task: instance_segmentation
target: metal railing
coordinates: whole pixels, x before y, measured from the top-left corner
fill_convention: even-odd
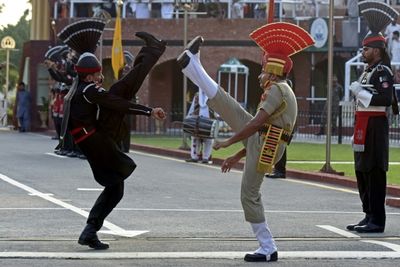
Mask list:
[[[275,0],[276,10],[276,14],[279,19],[285,18],[310,17],[327,17],[328,15],[327,8],[328,10],[329,0],[310,0],[306,1],[302,0]],[[56,0],[54,7],[53,16],[54,20],[58,18],[59,8],[63,5],[68,8],[68,14],[69,18],[75,17],[77,5],[82,4],[102,4],[109,3],[109,0],[69,0],[62,3]],[[122,8],[122,18],[126,18],[128,13],[127,11],[129,3],[150,3],[148,4],[157,3],[173,3],[175,4],[192,3],[196,4],[201,3],[216,3],[204,0],[172,0],[168,1],[162,0],[140,0],[142,1],[134,0],[124,0]],[[218,0],[217,3],[222,4],[224,9],[226,18],[231,18],[232,10],[233,0]],[[241,0],[241,3],[246,5],[265,4],[266,0]]]
[[[132,122],[131,133],[134,135],[158,135],[176,137],[183,137],[182,123],[182,112],[170,112],[166,121],[160,123],[147,117],[141,116],[132,117]],[[296,129],[294,134],[293,141],[316,143],[325,143],[326,134],[326,129],[324,129],[324,122],[326,122],[326,113],[316,109],[315,111],[299,111],[296,124]],[[340,108],[339,112],[332,123],[332,143],[343,144],[349,144],[353,135],[354,115],[354,109],[353,102],[342,102]],[[389,110],[388,114],[389,126],[389,143],[391,146],[400,147],[400,116],[393,116]],[[226,123],[220,121],[220,125],[219,138],[225,138],[233,133]],[[321,128],[325,130],[321,135]],[[174,117],[174,120],[169,119]]]

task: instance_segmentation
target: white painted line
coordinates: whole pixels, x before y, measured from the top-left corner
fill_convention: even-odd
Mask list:
[[[391,249],[396,252],[400,252],[400,245],[387,242],[374,240],[360,240],[363,242],[375,244],[384,246],[390,249]]]
[[[52,153],[48,152],[44,154],[52,156],[54,157],[63,158],[68,158],[66,156],[58,155],[54,153]]]
[[[303,181],[301,180],[290,179],[288,178],[284,180],[291,182],[302,184],[309,185],[321,188],[333,190],[343,192],[354,194],[359,194],[358,191],[347,189],[337,187],[329,186],[317,183]]]
[[[50,193],[41,193],[44,195],[50,196],[54,196],[54,194]],[[41,197],[38,195],[36,195],[32,193],[30,193],[27,195],[34,196],[38,196]]]
[[[34,195],[53,203],[59,206],[63,207],[87,218],[89,214],[89,212],[83,210],[72,205],[62,201],[53,197],[38,191],[28,186],[10,178],[0,173],[0,179],[8,183],[28,192]],[[135,231],[129,231],[125,230],[118,226],[105,220],[103,226],[116,233],[119,235],[127,237],[131,237],[135,236]]]
[[[102,191],[105,189],[103,188],[77,188],[78,191]]]
[[[235,251],[205,252],[201,251],[197,252],[110,252],[106,251],[101,253],[97,252],[0,252],[0,258],[10,258],[53,259],[232,259],[239,259],[243,260],[244,255],[249,252]],[[386,251],[305,251],[278,251],[279,259],[360,259],[400,259],[400,252]]]
[[[335,233],[342,236],[349,238],[360,238],[360,236],[352,233],[335,227],[330,225],[316,225],[316,226],[324,229]]]

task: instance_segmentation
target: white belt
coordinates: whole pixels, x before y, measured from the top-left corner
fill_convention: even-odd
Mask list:
[[[358,106],[356,111],[360,111],[363,112],[361,111],[372,112],[384,112],[386,111],[386,107],[382,106],[370,106],[366,108],[361,106],[362,105]]]

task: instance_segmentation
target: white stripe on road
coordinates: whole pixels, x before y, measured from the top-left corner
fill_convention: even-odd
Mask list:
[[[60,200],[39,191],[19,182],[8,177],[0,173],[0,179],[8,183],[26,191],[34,195],[53,203],[59,206],[63,207],[87,218],[89,214],[88,212]],[[128,237],[131,237],[144,233],[149,231],[129,231],[125,230],[118,226],[107,221],[104,221],[103,227],[107,228],[117,235]]]
[[[101,252],[103,253],[95,252],[0,252],[0,258],[13,258],[54,259],[233,259],[242,259],[247,252],[233,251],[207,252],[200,251],[198,252]],[[359,259],[400,259],[400,252],[386,251],[279,251],[279,259]]]
[[[335,233],[342,236],[349,238],[360,238],[360,236],[352,233],[335,227],[330,225],[316,225],[316,226],[324,229]]]
[[[391,249],[396,252],[400,252],[400,245],[395,244],[387,242],[374,240],[361,240],[361,242],[363,242],[375,244],[384,246],[390,249]]]
[[[105,189],[103,188],[77,188],[78,191],[102,191]]]
[[[52,153],[48,152],[44,154],[49,155],[54,157],[63,158],[69,158],[66,156],[58,155],[54,153]]]

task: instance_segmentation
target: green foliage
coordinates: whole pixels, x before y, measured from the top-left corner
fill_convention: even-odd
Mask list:
[[[15,85],[18,81],[18,77],[20,61],[23,51],[23,46],[25,42],[29,41],[30,37],[30,21],[27,21],[29,10],[26,10],[16,25],[8,25],[4,28],[0,29],[0,40],[6,36],[10,36],[14,39],[16,43],[16,47],[17,51],[10,51],[10,61],[9,84],[9,90],[13,89]],[[5,84],[6,77],[6,69],[5,67],[0,70],[0,85]],[[0,50],[0,63],[6,63],[6,50]],[[1,12],[1,6],[0,8],[0,14]]]
[[[42,105],[40,106],[40,110],[46,112],[50,111],[49,110],[49,99],[43,96],[41,98]]]

